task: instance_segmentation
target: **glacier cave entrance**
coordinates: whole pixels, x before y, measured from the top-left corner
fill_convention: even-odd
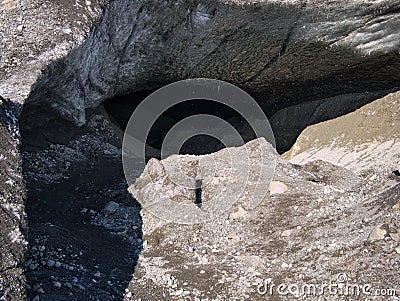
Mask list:
[[[249,141],[255,138],[254,132],[251,128],[248,123],[239,113],[224,105],[213,101],[200,99],[186,101],[172,107],[167,110],[155,121],[147,138],[146,144],[151,147],[160,150],[165,137],[174,125],[188,117],[203,114],[213,115],[230,123],[238,132],[245,142]],[[124,95],[107,100],[103,103],[105,110],[109,116],[111,122],[123,131],[124,131],[132,114],[138,105],[149,95],[153,92],[146,90]],[[189,154],[200,155],[215,152],[225,147],[223,143],[216,138],[206,135],[201,134],[193,136],[184,142],[178,154]]]

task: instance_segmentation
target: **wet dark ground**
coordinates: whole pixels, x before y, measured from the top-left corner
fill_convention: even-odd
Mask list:
[[[43,300],[122,300],[125,289],[132,278],[141,248],[141,243],[136,241],[132,244],[112,234],[103,227],[96,226],[90,223],[90,214],[82,214],[82,208],[87,208],[88,212],[98,212],[102,210],[106,203],[110,201],[110,192],[114,194],[114,201],[130,206],[139,206],[126,191],[120,158],[105,156],[100,156],[93,162],[79,166],[71,166],[73,176],[63,182],[52,185],[41,183],[36,179],[25,177],[28,192],[27,209],[29,232],[29,250],[26,260],[26,276],[29,287],[28,294],[30,300],[38,296]],[[61,263],[60,267],[48,267],[47,260],[53,260]],[[25,168],[31,163],[24,161]],[[32,269],[37,262],[37,267]]]

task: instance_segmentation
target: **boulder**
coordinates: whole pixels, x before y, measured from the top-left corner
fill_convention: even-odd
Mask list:
[[[116,213],[119,208],[119,204],[113,201],[109,201],[111,202],[108,202],[103,210],[103,212],[105,215],[106,216],[111,215],[115,213]]]
[[[263,137],[249,142],[241,147],[227,148],[212,154],[199,156],[191,155],[180,156],[173,155],[161,161],[153,158],[149,161],[140,177],[129,187],[129,191],[139,202],[142,206],[143,224],[143,232],[146,236],[166,224],[173,222],[183,224],[193,224],[223,216],[230,216],[234,219],[243,217],[245,210],[253,208],[264,199],[274,172],[275,165],[278,155],[271,145]],[[237,203],[243,203],[236,213],[230,212],[230,208]],[[197,200],[196,189],[201,189],[201,200]],[[202,179],[202,187],[196,186],[196,179]],[[243,160],[237,161],[238,156]]]
[[[338,280],[330,271],[335,270],[352,277],[352,282],[363,283],[367,280],[372,281],[374,286],[390,287],[398,277],[398,271],[380,259],[384,248],[390,250],[384,253],[390,261],[398,262],[398,256],[391,241],[381,240],[388,231],[380,228],[370,235],[371,226],[380,225],[398,197],[400,184],[382,191],[380,187],[370,185],[368,181],[361,181],[358,176],[345,168],[318,160],[305,165],[294,165],[277,157],[272,149],[265,154],[259,153],[251,157],[256,162],[264,162],[264,158],[276,158],[277,165],[272,180],[287,184],[288,189],[285,193],[269,196],[267,183],[263,178],[262,201],[250,209],[251,198],[255,196],[246,184],[243,194],[235,193],[240,182],[224,180],[237,177],[238,172],[228,173],[228,165],[246,166],[243,156],[233,156],[233,162],[226,160],[222,161],[224,152],[233,150],[229,148],[209,155],[199,156],[172,156],[160,161],[150,160],[142,174],[129,190],[142,205],[144,248],[141,252],[134,276],[127,289],[133,293],[138,285],[150,285],[154,290],[164,294],[166,299],[177,300],[186,291],[193,299],[226,300],[260,300],[265,297],[262,288],[265,283],[307,285],[309,279],[314,279],[312,283],[324,283]],[[171,179],[180,180],[167,166],[173,166],[176,173],[182,170],[193,183],[200,170],[198,162],[209,160],[222,163],[216,170],[219,181],[203,182],[204,203],[200,209],[194,203],[195,193],[190,189],[184,189]],[[216,191],[228,191],[219,201],[228,203],[234,198],[234,202],[207,220],[200,220],[202,209],[207,210],[207,198]],[[188,212],[179,207],[191,207],[191,219],[181,223],[182,215]],[[243,148],[266,143],[261,140],[255,140],[246,144]],[[396,227],[397,220],[392,219],[383,227],[387,229]],[[379,238],[382,248],[366,242]],[[168,207],[165,196],[176,203]],[[250,164],[250,174],[257,170],[255,165]],[[336,300],[337,296],[327,296],[326,300]],[[168,280],[159,276],[168,274]]]
[[[285,184],[279,181],[272,181],[269,187],[270,195],[279,194],[287,192],[288,188]]]
[[[368,240],[373,241],[379,240],[383,240],[388,233],[388,226],[384,224],[380,224],[382,225],[377,225],[377,226],[373,228],[368,238]]]

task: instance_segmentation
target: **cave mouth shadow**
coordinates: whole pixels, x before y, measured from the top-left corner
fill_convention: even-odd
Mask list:
[[[142,223],[139,205],[128,192],[122,168],[121,156],[116,156],[103,153],[95,144],[90,145],[95,148],[92,152],[86,151],[84,156],[79,152],[79,148],[87,148],[86,140],[81,140],[82,146],[76,141],[63,144],[55,144],[39,149],[37,145],[24,145],[24,140],[31,141],[22,137],[22,170],[27,192],[26,209],[29,231],[27,239],[29,245],[25,263],[25,271],[28,287],[28,298],[33,300],[38,294],[41,300],[123,300],[125,290],[132,279],[142,248]],[[113,214],[106,216],[104,209],[110,200],[119,203],[119,209]],[[85,125],[75,137],[85,137],[89,140],[93,133]],[[62,134],[65,129],[49,127],[49,131],[58,131]],[[118,148],[120,141],[116,139],[111,142]],[[97,112],[92,116],[102,116]]]
[[[175,126],[185,119],[197,115],[212,116],[222,121],[228,122],[232,127],[230,130],[236,130],[245,143],[256,138],[256,135],[249,123],[241,114],[230,107],[221,103],[215,101],[203,99],[190,99],[170,107],[166,110],[155,120],[147,137],[146,141],[146,159],[153,157],[160,159],[159,151],[160,152],[168,132]],[[207,132],[209,129],[206,124],[201,124],[195,123],[191,129],[188,129],[184,126],[178,126],[178,128],[170,138],[175,138],[182,133],[188,130],[190,134],[181,146],[179,150],[174,150],[173,154],[190,155],[203,155],[216,152],[226,147],[221,139],[232,133],[222,131],[214,136]],[[155,90],[143,91],[132,93],[106,100],[103,105],[112,123],[122,131],[126,130],[130,118],[137,107],[143,100]],[[205,123],[208,117],[204,117]]]
[[[289,106],[261,106],[264,98],[281,99],[267,91],[263,93],[254,93],[248,92],[260,106],[269,122],[273,132],[278,153],[283,154],[291,149],[304,129],[312,125],[340,117],[355,111],[368,104],[400,89],[400,87],[393,87],[380,90],[362,90],[350,91],[324,98],[311,99],[302,103]],[[245,143],[257,138],[254,131],[246,119],[233,109],[219,103],[207,100],[193,99],[173,106],[164,112],[153,124],[146,141],[146,148],[150,147],[159,151],[169,130],[179,122],[188,117],[200,114],[209,114],[227,121],[239,134]],[[117,126],[121,131],[125,131],[131,116],[139,104],[148,96],[156,90],[143,90],[108,99],[102,104],[111,122]],[[184,143],[179,151],[179,154],[201,155],[216,152],[226,147],[221,141],[210,136],[200,134],[192,137]],[[160,158],[154,151],[146,152],[147,158],[153,157]]]

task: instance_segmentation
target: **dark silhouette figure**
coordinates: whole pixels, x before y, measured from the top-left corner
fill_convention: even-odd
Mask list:
[[[195,204],[200,208],[201,208],[202,202],[202,179],[196,179],[195,184]]]

